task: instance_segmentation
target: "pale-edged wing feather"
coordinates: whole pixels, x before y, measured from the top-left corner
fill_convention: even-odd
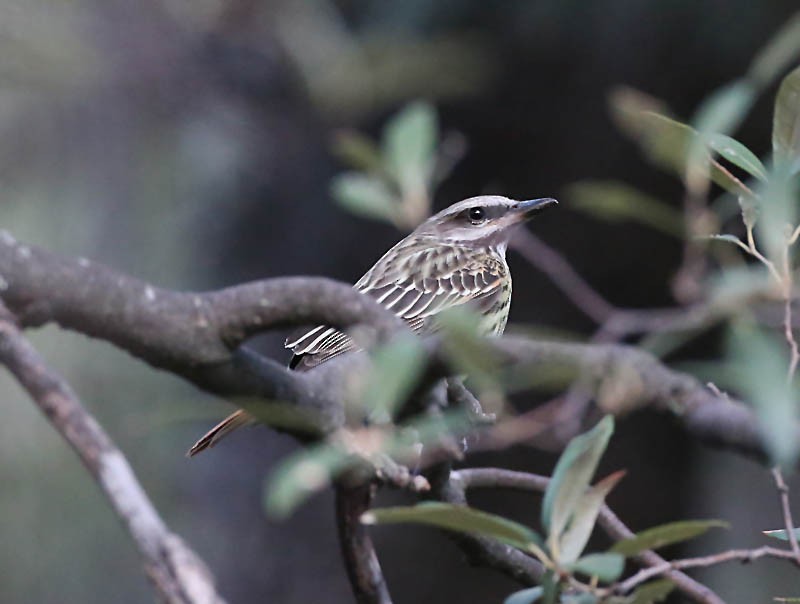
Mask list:
[[[436,245],[427,247],[424,242],[404,240],[390,250],[353,287],[374,298],[385,307],[407,321],[414,331],[427,333],[433,329],[432,317],[448,308],[468,303],[479,312],[488,313],[501,304],[505,304],[510,294],[510,279],[503,255],[499,250]],[[358,348],[348,335],[330,326],[322,325],[300,331],[287,338],[285,346],[295,354],[289,367],[300,369],[313,367],[335,356]]]

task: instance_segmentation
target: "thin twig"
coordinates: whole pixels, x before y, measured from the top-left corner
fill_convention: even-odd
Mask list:
[[[464,490],[483,488],[508,488],[517,490],[545,492],[550,479],[539,475],[494,468],[470,468],[451,473],[451,479],[461,485]],[[711,590],[680,571],[667,569],[666,573],[680,591],[702,604],[726,604]],[[609,536],[616,540],[631,538],[633,534],[607,505],[603,505],[598,518],[599,523]],[[652,551],[646,551],[635,558],[640,564],[653,566],[668,563]]]
[[[7,309],[0,302],[0,360],[16,378],[47,417],[53,426],[72,447],[106,496],[112,508],[119,517],[136,545],[143,560],[145,569],[161,599],[169,604],[224,604],[215,589],[213,577],[201,559],[176,535],[169,530],[148,498],[125,457],[101,427],[82,405],[66,381],[49,367],[24,337]]]
[[[781,504],[784,523],[785,528],[792,552],[795,558],[795,562],[800,566],[800,548],[795,531],[795,527],[790,506],[789,489],[784,479],[781,469],[778,467],[773,467],[772,473],[775,483],[780,495]]]

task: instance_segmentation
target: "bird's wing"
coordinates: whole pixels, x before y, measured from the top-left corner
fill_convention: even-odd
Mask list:
[[[432,328],[431,317],[448,308],[468,303],[481,313],[487,313],[503,300],[504,294],[511,294],[503,288],[510,287],[505,263],[500,259],[448,247],[423,249],[411,254],[391,254],[392,250],[355,284],[354,288],[368,295],[406,321],[415,332],[429,332]],[[286,341],[285,346],[295,352],[290,367],[295,368],[303,361],[303,368],[309,368],[340,354],[357,349],[356,345],[348,335],[330,326],[322,325],[292,335]]]

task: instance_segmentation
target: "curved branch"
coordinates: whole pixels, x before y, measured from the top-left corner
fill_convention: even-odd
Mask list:
[[[162,599],[169,604],[225,604],[214,588],[214,580],[203,561],[176,535],[168,529],[148,498],[124,456],[94,419],[85,409],[64,379],[49,368],[20,332],[6,308],[0,305],[0,360],[16,378],[62,436],[71,445],[102,490],[134,541],[143,559],[146,572]]]

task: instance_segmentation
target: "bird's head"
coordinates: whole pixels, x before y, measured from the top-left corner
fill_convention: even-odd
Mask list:
[[[519,201],[500,196],[478,196],[461,201],[452,205],[429,218],[416,229],[415,234],[422,236],[430,236],[447,242],[478,245],[494,245],[507,243],[511,235],[512,227],[526,221],[550,206],[558,203],[555,199],[547,198]]]

